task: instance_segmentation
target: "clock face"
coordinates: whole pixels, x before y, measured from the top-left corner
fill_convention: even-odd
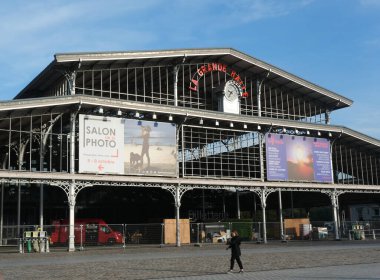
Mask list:
[[[239,97],[240,93],[240,89],[238,85],[232,81],[228,81],[225,86],[224,90],[224,94],[226,99],[232,102],[233,101]]]

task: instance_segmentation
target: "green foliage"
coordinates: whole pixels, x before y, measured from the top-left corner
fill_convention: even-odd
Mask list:
[[[310,216],[309,216],[311,221],[329,221],[333,220],[332,214],[332,210],[330,206],[326,206],[324,207],[314,207],[310,209]]]
[[[229,224],[227,223],[230,222],[231,224],[231,230],[237,230],[242,240],[251,240],[252,238],[252,230],[253,224],[251,219],[233,219],[235,220],[231,220],[227,221],[226,229],[227,228],[229,228]]]
[[[293,208],[293,213],[292,215],[292,210],[288,208],[289,209],[283,209],[283,217],[286,218],[304,218],[308,215],[305,209],[303,208]]]

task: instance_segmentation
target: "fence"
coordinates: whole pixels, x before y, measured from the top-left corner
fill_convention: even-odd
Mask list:
[[[162,223],[151,223],[147,224],[91,224],[75,225],[74,230],[76,248],[80,250],[91,247],[98,246],[118,248],[126,248],[127,246],[152,244],[153,245],[165,245],[165,225]],[[238,231],[240,236],[244,242],[263,242],[263,222],[215,222],[213,223],[190,223],[188,228],[181,229],[184,231],[189,231],[189,240],[190,244],[199,244],[226,243],[233,229]],[[335,239],[334,221],[313,221],[311,224],[301,225],[299,229],[291,228],[285,228],[281,237],[281,225],[277,222],[270,222],[266,223],[267,240],[331,240]],[[364,221],[358,222],[346,221],[340,224],[339,232],[341,238],[349,240],[377,239],[380,238],[380,221]],[[68,246],[69,232],[69,225],[45,225],[43,229],[49,237],[51,249]],[[9,226],[3,226],[3,238],[0,245],[16,246],[25,231],[34,231],[38,230],[39,226],[33,225],[22,225],[18,226],[13,225]]]

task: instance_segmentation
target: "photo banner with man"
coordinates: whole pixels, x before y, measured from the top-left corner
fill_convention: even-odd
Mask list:
[[[108,174],[133,175],[166,176],[177,176],[176,128],[175,124],[169,123],[145,121],[141,120],[87,115],[79,115],[79,173],[85,173]]]
[[[175,124],[131,119],[125,119],[125,161],[124,165],[125,169],[125,174],[143,174],[152,176],[156,175],[167,176],[177,176],[177,170],[176,133],[176,128]]]

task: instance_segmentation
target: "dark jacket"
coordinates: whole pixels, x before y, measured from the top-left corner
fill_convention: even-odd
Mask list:
[[[231,255],[234,256],[240,256],[241,254],[240,246],[241,242],[241,240],[239,236],[235,236],[231,238],[228,244],[229,244],[229,247],[227,248],[231,248]]]

